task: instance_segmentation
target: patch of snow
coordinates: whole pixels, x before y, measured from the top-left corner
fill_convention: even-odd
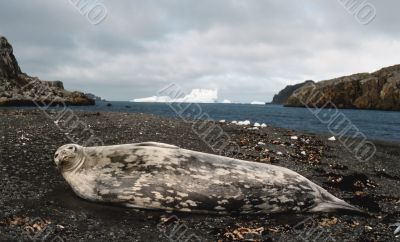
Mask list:
[[[291,136],[291,140],[298,140],[298,137],[296,136]]]
[[[254,125],[254,127],[260,127],[261,126],[257,121]]]
[[[252,123],[248,120],[244,120],[246,121],[240,121],[236,124],[243,126],[249,125]]]
[[[264,123],[262,123],[261,126],[261,128],[266,128],[268,126]]]
[[[333,136],[327,140],[331,141],[336,141],[336,140],[335,136]]]

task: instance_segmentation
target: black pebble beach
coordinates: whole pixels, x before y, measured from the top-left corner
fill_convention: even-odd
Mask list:
[[[18,110],[9,109],[0,111],[0,241],[84,241],[349,241],[393,241],[400,240],[393,235],[397,227],[391,225],[396,223],[400,216],[400,143],[373,141],[377,149],[375,156],[367,162],[361,162],[338,141],[328,141],[329,136],[302,133],[273,127],[268,127],[250,131],[249,127],[223,123],[218,124],[241,148],[240,153],[228,154],[240,159],[283,166],[296,171],[324,188],[337,197],[366,211],[367,215],[347,214],[281,214],[257,216],[223,216],[183,213],[172,214],[161,211],[136,210],[88,202],[77,197],[66,183],[54,164],[53,156],[58,147],[71,142],[64,130],[60,130],[54,120],[39,110]],[[181,120],[141,114],[75,112],[80,121],[88,125],[106,145],[153,141],[173,144],[183,148],[210,153],[216,153],[199,137],[192,130],[193,123],[188,123]]]

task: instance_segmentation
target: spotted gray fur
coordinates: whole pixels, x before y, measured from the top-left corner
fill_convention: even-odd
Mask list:
[[[151,142],[144,143],[97,147],[83,147],[76,145],[66,145],[59,148],[55,155],[55,162],[60,169],[65,179],[78,196],[91,201],[113,203],[135,208],[152,209],[161,209],[171,211],[196,212],[224,214],[258,214],[284,212],[330,212],[343,209],[348,210],[359,211],[358,209],[335,197],[319,186],[293,171],[282,167],[240,160],[183,149],[171,145]]]

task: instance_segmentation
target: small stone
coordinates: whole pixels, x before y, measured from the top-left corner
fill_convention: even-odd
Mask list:
[[[364,228],[369,231],[373,230],[374,229],[370,226],[365,226]]]
[[[62,225],[58,225],[60,224],[56,225],[56,228],[62,230],[66,228]]]
[[[357,191],[354,193],[358,196],[363,196],[364,194],[365,193],[361,191]]]
[[[359,224],[360,223],[356,221],[352,221],[352,224],[351,222],[350,227],[354,228],[358,226]]]
[[[298,140],[298,137],[296,136],[291,136],[291,140]]]

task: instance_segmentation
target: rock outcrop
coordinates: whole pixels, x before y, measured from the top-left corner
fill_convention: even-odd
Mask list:
[[[273,97],[272,104],[285,104],[288,98],[297,90],[305,85],[310,83],[314,83],[313,81],[309,80],[302,83],[297,84],[293,85],[289,85],[287,86],[277,94]]]
[[[304,107],[306,106],[313,107],[333,107],[351,109],[366,109],[395,110],[400,111],[400,64],[395,66],[387,67],[373,73],[361,73],[320,82],[313,84],[308,84],[299,89],[290,96],[284,106]]]
[[[65,90],[62,81],[43,81],[35,77],[32,77],[22,72],[14,55],[12,47],[5,37],[0,36],[0,106],[38,105],[95,105],[95,100],[88,98],[81,92],[70,92]]]
[[[94,95],[96,94],[89,93],[85,93],[85,96],[91,99],[94,99],[96,101],[100,101],[98,102],[105,101],[107,100],[101,98],[101,97]]]
[[[7,39],[1,36],[0,37],[0,78],[13,78],[17,77],[17,75],[21,74],[21,70],[20,69],[17,61],[14,55],[13,56],[13,51],[12,46],[8,43]]]

